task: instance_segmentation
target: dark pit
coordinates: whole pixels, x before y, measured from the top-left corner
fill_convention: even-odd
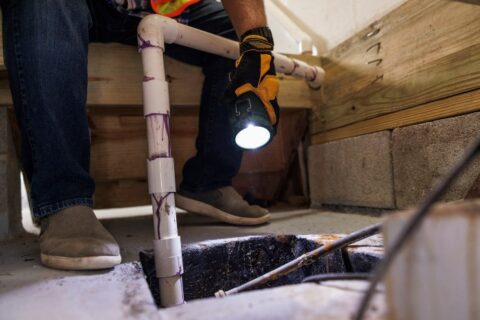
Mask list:
[[[321,246],[324,241],[332,240],[335,236],[300,236],[286,235],[284,236],[260,236],[217,240],[188,245],[183,248],[183,259],[185,271],[183,275],[184,292],[186,301],[214,296],[218,290],[228,290],[255,278],[298,257],[307,252]],[[305,277],[318,274],[327,273],[370,272],[377,262],[381,259],[383,250],[377,245],[352,246],[341,250],[337,250],[325,256],[318,259],[313,263],[285,276],[256,288],[257,289],[268,288],[300,283]],[[154,299],[159,306],[159,290],[155,270],[152,249],[140,252],[141,263]]]

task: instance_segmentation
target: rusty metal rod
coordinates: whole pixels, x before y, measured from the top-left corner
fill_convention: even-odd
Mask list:
[[[340,249],[350,244],[379,233],[383,223],[378,223],[352,233],[340,239],[333,241],[311,251],[265,274],[246,283],[227,291],[221,290],[215,293],[215,297],[222,297],[238,293],[246,290],[251,289],[268,282],[275,280],[288,274],[304,266],[311,264],[317,259],[337,249]]]

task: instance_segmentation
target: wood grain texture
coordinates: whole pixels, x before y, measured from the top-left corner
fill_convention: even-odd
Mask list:
[[[91,172],[96,181],[105,181],[135,179],[146,180],[147,175],[146,171],[147,145],[145,120],[143,115],[137,114],[135,109],[122,108],[122,111],[112,109],[107,113],[89,113],[89,121],[92,135],[91,154]],[[198,118],[196,110],[192,109],[190,113],[178,114],[171,117],[172,152],[175,160],[175,167],[177,182],[181,177],[181,172],[183,165],[195,152],[195,139],[197,132]]]
[[[88,105],[142,105],[142,93],[141,86],[143,75],[140,56],[135,48],[117,44],[91,44],[90,49],[88,100]],[[165,56],[166,77],[170,85],[170,101],[173,106],[198,106],[204,77],[200,68],[177,61]],[[286,76],[280,76],[281,86],[280,90],[279,103],[283,108],[311,108],[314,104],[309,88],[305,81]]]
[[[109,208],[116,208],[136,206],[147,205],[152,202],[148,193],[148,185],[146,180],[126,179],[128,180],[106,181],[102,181],[96,182],[96,189],[94,197],[94,204],[96,209]]]
[[[326,71],[326,79],[321,94],[321,103],[314,109],[310,128],[312,134],[323,132],[441,99],[480,88],[480,38],[477,33],[480,28],[480,7],[468,3],[443,0],[410,0],[334,49],[324,56],[322,65]]]
[[[6,70],[5,69],[3,54],[3,40],[1,27],[2,25],[2,13],[0,10],[0,71]]]
[[[141,106],[143,102],[142,93],[142,83],[143,75],[141,58],[135,47],[118,44],[101,44],[95,43],[90,45],[89,53],[88,78],[88,89],[87,104],[101,106],[107,105],[128,106],[136,105]],[[198,107],[204,77],[200,68],[177,61],[165,56],[166,77],[169,82],[170,100],[172,106],[191,107]],[[315,104],[315,92],[310,89],[305,81],[281,75],[280,82],[279,104],[283,108],[312,108]],[[7,105],[12,104],[7,78],[0,76],[0,105]],[[319,58],[304,57],[312,62],[319,62]]]
[[[480,110],[480,90],[473,91],[457,95],[422,105],[388,114],[324,132],[316,134],[311,137],[312,144],[319,144],[381,131],[421,123],[459,115]]]
[[[149,204],[146,166],[147,150],[145,120],[139,108],[123,106],[118,107],[101,107],[95,106],[88,109],[88,115],[92,138],[91,147],[91,172],[97,184],[95,208],[103,208],[142,205]],[[233,181],[234,186],[242,193],[248,192],[259,198],[271,200],[278,194],[278,189],[286,183],[286,175],[292,164],[290,159],[303,136],[307,121],[307,110],[283,109],[277,135],[269,145],[262,149],[245,153],[241,163],[240,173]],[[175,166],[175,177],[177,184],[182,180],[182,169],[186,161],[195,154],[195,139],[198,129],[198,108],[180,108],[173,111],[171,119],[171,128],[172,150]]]

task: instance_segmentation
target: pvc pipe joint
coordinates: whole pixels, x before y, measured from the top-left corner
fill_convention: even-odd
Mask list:
[[[180,45],[232,59],[237,59],[239,56],[239,43],[235,41],[228,39],[178,23],[173,19],[158,15],[149,15],[141,20],[139,27],[139,36],[154,36],[159,33],[161,28],[164,31],[161,36],[159,34],[158,39],[163,39],[167,43],[175,43]],[[309,84],[311,88],[316,89],[320,87],[324,79],[325,72],[321,67],[310,65],[300,60],[291,58],[278,53],[273,53],[274,57],[274,61],[277,72],[305,79]],[[163,51],[164,45],[154,41],[155,45],[161,46]]]
[[[142,56],[144,75],[143,83],[144,111],[147,124],[148,151],[149,157],[147,161],[149,192],[152,198],[154,227],[155,233],[154,247],[156,270],[159,280],[161,304],[167,307],[182,304],[184,300],[182,279],[183,267],[181,245],[181,241],[177,231],[174,196],[175,188],[175,174],[173,161],[171,157],[169,123],[170,108],[169,103],[168,84],[165,79],[165,73],[163,55],[165,48],[165,43],[174,43],[232,59],[237,59],[239,55],[239,43],[234,41],[177,23],[175,20],[158,15],[149,15],[142,19],[138,27],[138,46]],[[324,73],[320,67],[309,65],[303,62],[273,52],[275,65],[278,72],[306,79],[312,88],[318,88],[323,81]]]
[[[181,250],[181,245],[180,236],[175,236],[177,237],[155,240],[153,241],[154,247],[155,261],[156,273],[158,278],[168,278],[174,276],[181,276],[183,273],[183,264]]]
[[[148,184],[149,194],[161,194],[172,193],[176,191],[175,180],[174,160],[170,157],[166,158],[158,158],[151,160],[147,160]]]
[[[145,75],[143,81],[143,95],[144,111],[144,115],[147,116],[151,114],[168,114],[170,107],[168,86],[168,82],[164,80],[158,79],[150,75]]]

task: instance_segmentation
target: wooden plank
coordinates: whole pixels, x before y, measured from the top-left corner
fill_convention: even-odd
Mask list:
[[[112,108],[107,112],[96,113],[93,111],[88,113],[92,139],[91,148],[91,172],[96,181],[107,181],[133,179],[146,179],[146,169],[145,163],[147,156],[146,130],[144,117],[136,112],[135,108],[129,109],[125,108]],[[291,153],[298,145],[301,134],[297,132],[304,126],[300,126],[306,116],[306,110],[282,110],[281,119],[278,129],[278,134],[266,148],[245,153],[240,170],[243,173],[282,172],[288,165]],[[198,111],[192,108],[190,112],[174,113],[171,118],[172,153],[175,160],[175,168],[177,181],[181,180],[181,174],[184,163],[196,153],[195,140],[198,130]]]
[[[127,46],[119,44],[99,44],[95,43],[90,45],[89,52],[89,65],[88,70],[89,74],[88,93],[87,104],[92,105],[142,105],[142,83],[143,75],[141,58],[135,47]],[[189,106],[193,105],[198,106],[200,99],[200,87],[203,82],[203,76],[199,68],[179,62],[165,56],[166,77],[170,83],[170,100],[172,105]]]
[[[91,44],[90,49],[88,105],[101,105],[105,104],[116,105],[142,105],[142,96],[141,83],[143,76],[140,56],[135,48],[117,44]],[[204,77],[200,68],[179,62],[169,57],[165,57],[165,65],[167,78],[170,83],[170,99],[173,106],[198,106]],[[305,81],[286,76],[281,76],[281,93],[278,101],[282,107],[291,108],[311,108],[314,103],[310,96],[310,90]]]
[[[146,205],[150,204],[150,197],[148,193],[148,185],[146,180],[135,180],[106,181],[101,181],[96,183],[96,189],[94,197],[94,205],[96,209],[107,208],[125,207]]]
[[[121,113],[105,114],[89,114],[89,120],[92,134],[91,155],[91,169],[92,175],[96,181],[105,181],[135,179],[146,179],[146,170],[147,146],[145,120],[143,116],[130,113],[126,110]],[[197,131],[198,116],[194,110],[189,114],[176,115],[171,118],[172,151],[175,162],[176,179],[180,181],[183,164],[195,154],[195,139]]]
[[[0,9],[0,71],[6,70],[5,69],[3,54],[3,40],[1,28],[2,24],[2,13]]]
[[[95,43],[90,45],[88,70],[89,74],[87,105],[121,105],[125,106],[142,105],[142,82],[143,76],[141,59],[135,47],[118,44],[101,44]],[[200,100],[202,86],[204,77],[200,68],[177,61],[165,56],[165,66],[167,74],[167,78],[170,83],[170,99],[172,106],[180,106],[197,107]],[[280,86],[279,103],[282,108],[311,108],[315,105],[313,93],[304,80],[281,75],[280,80]],[[12,104],[7,79],[0,77],[0,105],[7,105]],[[318,61],[318,58],[306,57],[311,61]]]
[[[480,38],[477,33],[480,28],[480,12],[479,7],[469,3],[441,0],[424,1],[420,0],[410,0],[334,49],[323,58],[323,66],[326,71],[326,80],[322,89],[321,102],[314,110],[311,126],[311,133],[319,133],[447,97],[480,88]]]
[[[89,120],[92,134],[91,155],[91,169],[92,175],[97,183],[96,198],[96,208],[129,206],[149,203],[149,198],[145,196],[147,183],[146,165],[147,149],[145,133],[145,120],[135,107],[120,107],[106,108],[89,107]],[[245,153],[241,163],[240,173],[234,180],[234,185],[242,193],[249,192],[259,198],[273,200],[281,184],[285,182],[286,173],[291,164],[290,157],[295,151],[305,129],[306,119],[306,110],[288,110],[283,109],[277,135],[269,146],[262,149]],[[195,154],[195,138],[197,134],[198,112],[193,107],[190,111],[174,112],[171,118],[172,151],[175,163],[175,173],[177,184],[182,180],[182,170],[185,162]]]
[[[480,89],[450,97],[411,108],[352,124],[347,126],[316,134],[311,137],[312,144],[319,144],[342,139],[395,128],[436,120],[472,112],[480,110]]]

